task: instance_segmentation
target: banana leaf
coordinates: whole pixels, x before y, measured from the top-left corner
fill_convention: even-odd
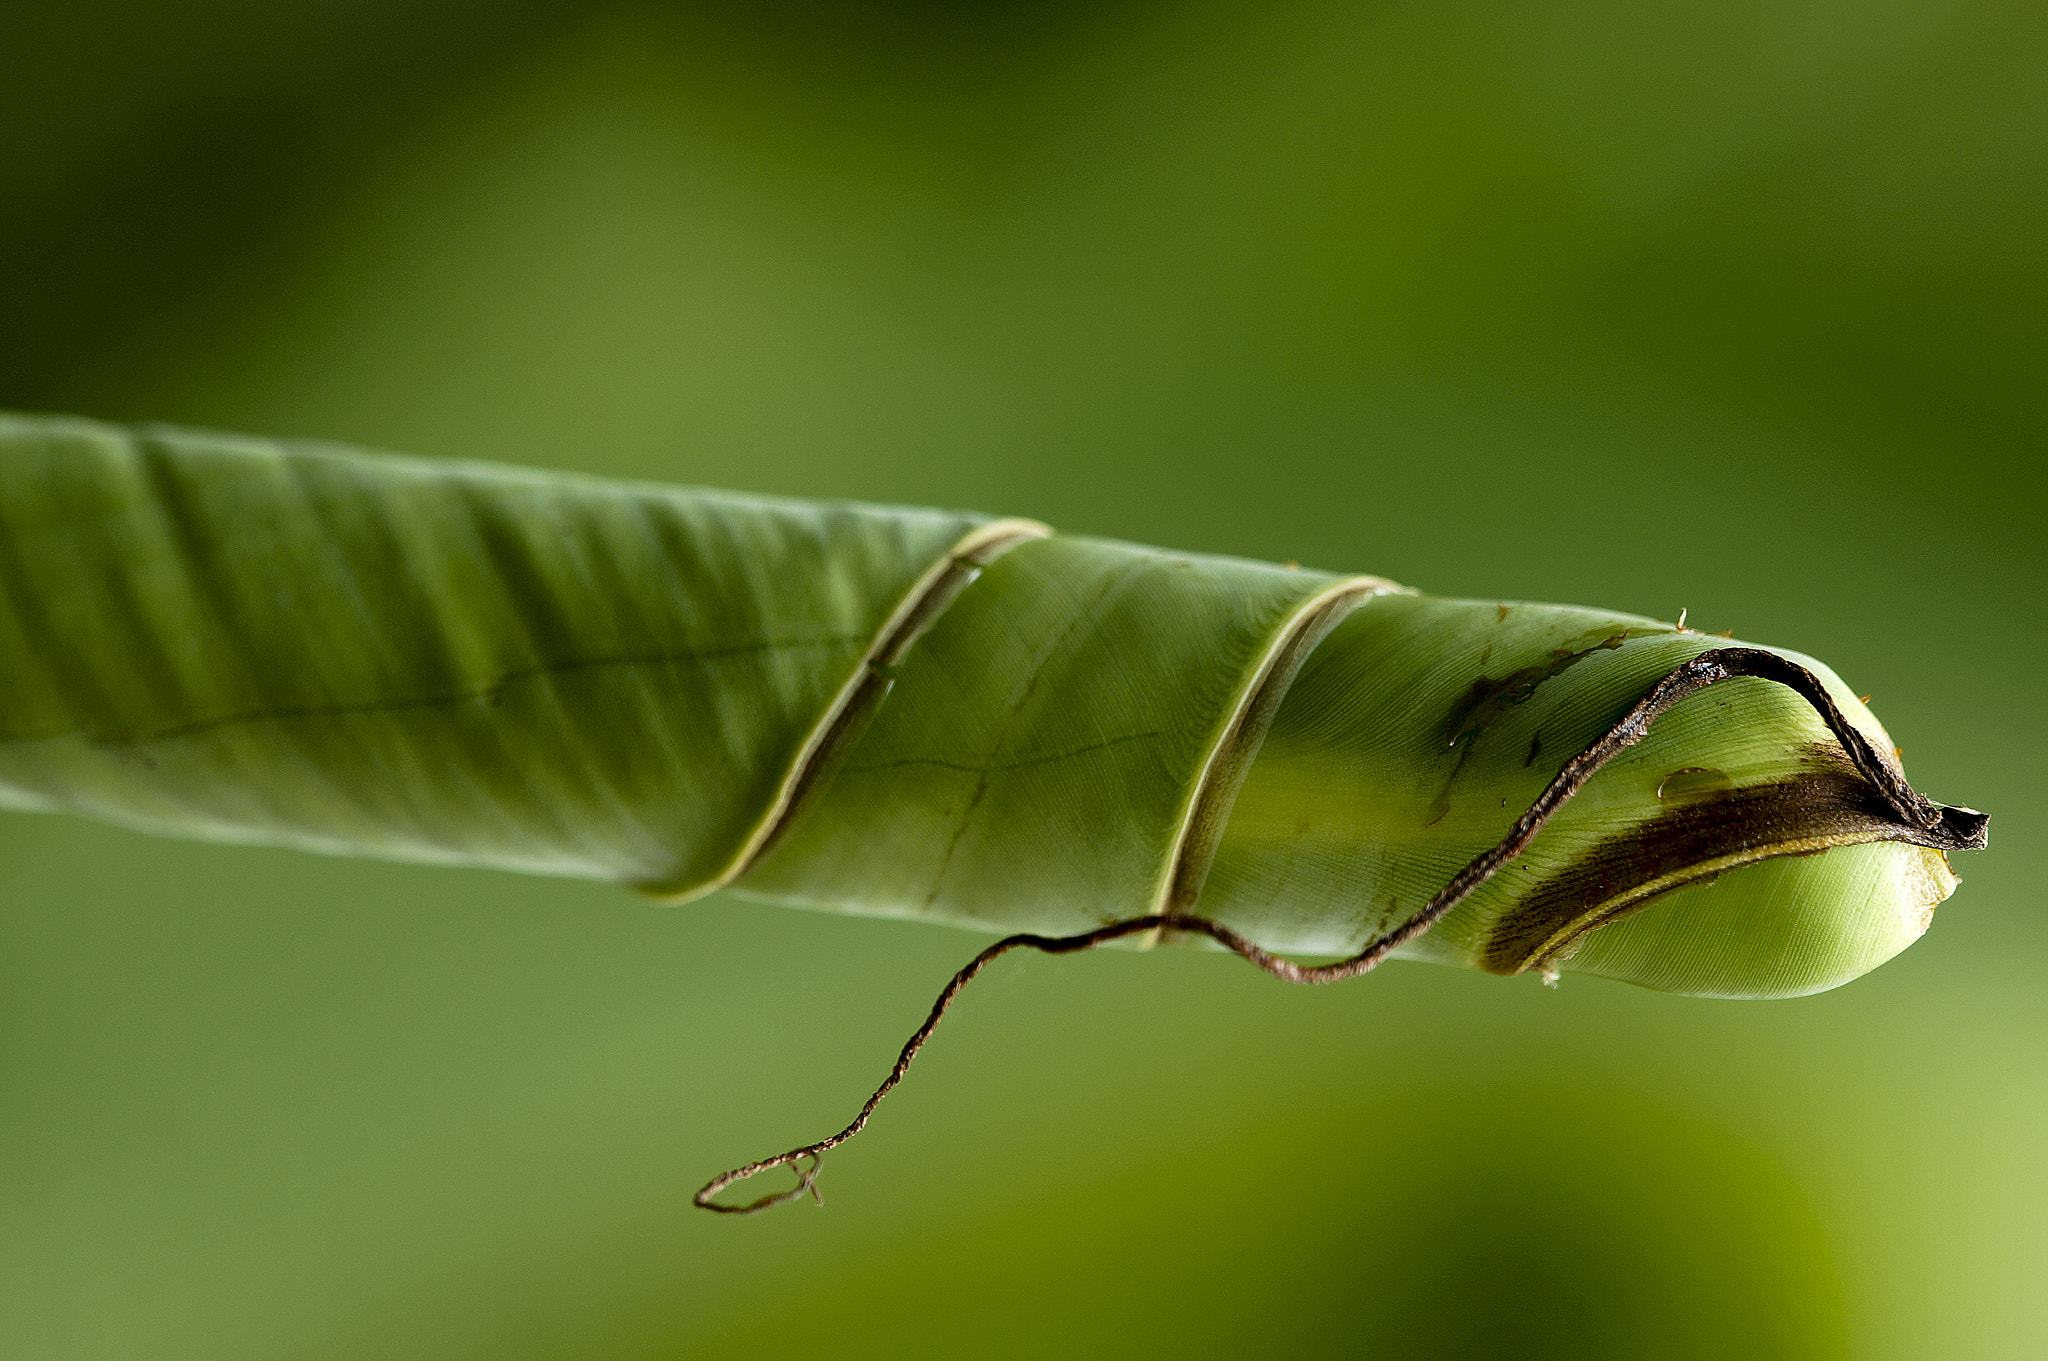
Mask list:
[[[1579,971],[1699,996],[1789,996],[1831,987],[1873,968],[1919,937],[1956,882],[1946,851],[1983,844],[1982,815],[1912,801],[1877,718],[1821,663],[1635,616],[1566,606],[1428,597],[1379,579],[1060,535],[1030,521],[945,511],[769,498],[71,418],[0,417],[0,806],[87,815],[165,834],[610,880],[677,903],[721,888],[773,903],[1064,938],[1145,920],[1121,937],[1349,958],[1401,927],[1489,849],[1522,841],[1390,952],[1498,973]],[[1630,719],[1663,679],[1719,656],[1757,660]],[[1561,779],[1624,720],[1640,727],[1581,776]],[[1517,821],[1558,788],[1533,828]]]

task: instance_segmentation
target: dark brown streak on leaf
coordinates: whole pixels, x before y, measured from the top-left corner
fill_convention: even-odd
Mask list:
[[[1528,701],[1543,682],[1560,674],[1595,652],[1620,648],[1631,637],[1640,635],[1640,630],[1621,629],[1586,646],[1554,648],[1546,661],[1521,668],[1502,678],[1479,677],[1452,710],[1445,726],[1446,747],[1456,746],[1461,739],[1486,728],[1503,716],[1509,709]]]
[[[1623,629],[1599,637],[1589,645],[1576,646],[1569,644],[1552,650],[1547,661],[1526,666],[1498,679],[1480,676],[1453,708],[1445,726],[1447,748],[1456,747],[1463,738],[1477,734],[1504,716],[1508,710],[1529,700],[1540,685],[1597,651],[1619,649],[1631,636],[1638,636],[1644,631]],[[1423,826],[1433,826],[1449,813],[1451,791],[1470,755],[1474,743],[1466,742],[1435,800],[1426,808]],[[1540,733],[1523,765],[1531,765],[1540,746]]]
[[[1819,768],[1793,779],[1718,792],[1707,798],[1666,810],[1646,824],[1593,845],[1497,923],[1481,957],[1481,967],[1494,974],[1516,975],[1558,951],[1558,934],[1582,922],[1573,939],[1648,904],[1633,900],[1602,914],[1596,910],[1666,876],[1749,853],[1757,860],[1804,852],[1817,837],[1865,842],[1915,839],[1877,789],[1864,779],[1832,744],[1814,744],[1807,763]],[[1799,845],[1802,850],[1771,849]]]

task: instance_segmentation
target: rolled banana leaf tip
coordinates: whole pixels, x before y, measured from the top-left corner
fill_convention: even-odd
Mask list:
[[[1018,947],[1065,954],[1145,933],[1177,932],[1212,941],[1285,982],[1323,984],[1370,972],[1404,945],[1417,939],[1527,850],[1550,820],[1610,762],[1643,739],[1656,719],[1685,699],[1719,682],[1755,676],[1788,687],[1811,705],[1838,741],[1853,771],[1822,770],[1803,780],[1723,793],[1715,799],[1665,811],[1648,823],[1593,849],[1578,872],[1557,876],[1495,929],[1481,966],[1500,974],[1533,970],[1554,987],[1561,971],[1605,927],[1603,945],[1626,939],[1614,926],[1665,899],[1717,885],[1697,873],[1732,822],[1745,827],[1796,825],[1809,834],[1806,847],[1736,865],[1738,871],[1781,871],[1791,860],[1837,849],[1902,851],[1939,861],[1938,870],[1923,871],[1893,917],[1894,930],[1849,951],[1827,943],[1803,972],[1775,957],[1769,964],[1775,988],[1747,981],[1745,996],[1794,996],[1831,987],[1875,966],[1924,931],[1934,908],[1957,882],[1946,866],[1947,850],[1983,848],[1989,819],[1973,810],[1935,805],[1913,792],[1894,762],[1845,716],[1817,674],[1769,651],[1730,647],[1704,653],[1674,667],[1591,744],[1572,757],[1498,843],[1471,860],[1420,910],[1346,959],[1311,967],[1285,960],[1211,918],[1176,911],[1135,918],[1069,936],[1013,935],[984,950],[949,982],[887,1076],[850,1125],[828,1139],[723,1173],[696,1192],[694,1204],[723,1214],[749,1214],[812,1193],[821,1155],[859,1133],[883,1098],[897,1085],[963,988],[991,962]],[[1631,960],[1627,949],[1602,951],[1598,971],[1708,997],[1736,974],[1725,965],[1700,979],[1682,970],[1699,952],[1652,948],[1653,960]],[[781,1166],[798,1167],[798,1186],[739,1205],[719,1205],[713,1197],[757,1173]],[[1617,876],[1657,885],[1679,874],[1691,876],[1669,886],[1587,912],[1582,905],[1607,898],[1602,885]],[[1561,651],[1537,681],[1563,671],[1581,655]]]
[[[0,807],[81,814],[170,835],[604,880],[681,902],[720,889],[774,904],[955,925],[1002,937],[955,977],[856,1122],[832,1139],[726,1175],[697,1200],[771,1166],[798,1166],[798,1186],[757,1206],[816,1193],[817,1158],[865,1124],[962,987],[1001,953],[1188,939],[1229,950],[1291,983],[1331,983],[1398,956],[1505,974],[1582,972],[1698,997],[1784,997],[1837,986],[1910,945],[1957,882],[1944,856],[1988,843],[1984,814],[1930,802],[1909,787],[1877,718],[1821,663],[1606,610],[1423,595],[1382,579],[1060,535],[1039,524],[967,512],[780,499],[147,426],[0,414]]]

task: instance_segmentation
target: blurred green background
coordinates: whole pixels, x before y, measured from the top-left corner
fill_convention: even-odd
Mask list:
[[[1288,990],[1225,956],[1171,951],[1008,961],[965,1004],[867,1136],[827,1165],[827,1207],[721,1221],[687,1208],[711,1172],[837,1128],[975,937],[714,901],[665,911],[606,887],[181,844],[56,818],[0,814],[0,1353],[35,1361],[870,1356],[2033,1358],[2048,1354],[2048,926],[2043,917],[2044,262],[2048,8],[2012,0],[1121,3],[761,0],[742,6],[547,0],[69,0],[0,17],[0,406],[190,423],[795,494],[977,507],[1134,540],[1382,573],[1443,593],[1608,605],[1813,652],[1869,691],[1924,791],[1994,812],[1993,842],[1917,949],[1846,990],[1793,1003],[1706,1003],[1569,977],[1561,990],[1408,964],[1336,989]]]

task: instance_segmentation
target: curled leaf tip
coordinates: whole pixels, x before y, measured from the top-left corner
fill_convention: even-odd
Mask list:
[[[945,986],[923,1024],[906,1043],[890,1073],[847,1127],[829,1139],[724,1173],[697,1192],[694,1204],[719,1213],[753,1213],[816,1191],[814,1180],[822,1153],[860,1132],[880,1102],[901,1080],[960,992],[991,962],[1018,947],[1063,955],[1145,932],[1175,931],[1208,938],[1282,981],[1299,984],[1330,983],[1369,972],[1400,948],[1425,932],[1528,848],[1547,822],[1604,766],[1644,737],[1654,722],[1679,702],[1724,680],[1751,676],[1787,686],[1813,707],[1898,821],[1893,839],[1938,850],[1983,848],[1989,818],[1973,810],[1935,804],[1911,788],[1899,767],[1846,718],[1818,676],[1791,660],[1761,649],[1734,647],[1704,652],[1672,668],[1592,744],[1570,759],[1498,843],[1468,862],[1424,907],[1347,959],[1309,967],[1279,957],[1215,920],[1178,911],[1128,919],[1068,937],[1015,934],[983,950]],[[807,1156],[814,1161],[794,1189],[737,1207],[714,1204],[710,1198],[730,1185],[776,1166],[796,1163]],[[1583,927],[1563,941],[1549,941],[1507,973],[1533,967],[1551,987],[1559,980],[1558,964],[1586,933]]]

